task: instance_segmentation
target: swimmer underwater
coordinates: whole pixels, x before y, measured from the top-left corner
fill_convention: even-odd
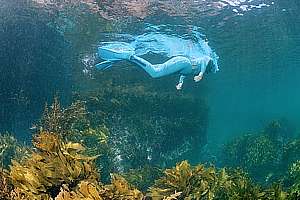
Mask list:
[[[212,50],[204,40],[200,38],[196,41],[189,40],[167,35],[155,33],[141,35],[136,37],[135,41],[130,43],[122,42],[103,42],[98,48],[98,57],[103,60],[101,63],[96,64],[96,68],[100,70],[106,69],[119,62],[119,61],[126,60],[144,69],[151,77],[156,78],[178,73],[180,76],[178,84],[176,86],[177,90],[182,89],[183,83],[186,76],[193,75],[194,82],[198,82],[202,79],[205,72],[209,73],[210,72],[216,73],[219,69],[217,61],[218,61],[218,56]],[[153,64],[139,56],[151,53],[149,52],[165,55],[170,58],[166,62],[159,64]]]

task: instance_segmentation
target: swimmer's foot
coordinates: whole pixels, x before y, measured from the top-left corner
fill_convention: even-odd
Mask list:
[[[181,90],[182,88],[183,83],[178,83],[176,86],[177,91],[178,90]]]

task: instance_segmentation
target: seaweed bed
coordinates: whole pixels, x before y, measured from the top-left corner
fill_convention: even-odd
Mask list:
[[[37,125],[32,141],[33,147],[27,147],[18,143],[10,134],[2,134],[0,140],[0,154],[2,162],[2,168],[0,172],[0,199],[14,200],[23,199],[44,200],[53,199],[59,200],[78,199],[118,199],[122,200],[139,199],[164,199],[168,200],[185,199],[300,199],[300,166],[299,155],[300,143],[298,138],[292,138],[288,141],[280,140],[282,134],[287,132],[282,122],[278,121],[271,122],[261,133],[244,135],[228,143],[223,150],[223,165],[228,167],[218,168],[212,165],[199,164],[192,167],[187,160],[179,162],[173,167],[169,167],[163,170],[159,165],[152,165],[148,163],[134,168],[116,171],[114,143],[110,143],[110,130],[103,125],[99,126],[95,124],[83,101],[76,101],[66,108],[61,108],[57,97],[51,106],[46,105],[44,113]],[[259,180],[259,177],[269,177],[268,181]],[[260,171],[258,176],[255,169]],[[263,145],[264,149],[260,149]]]

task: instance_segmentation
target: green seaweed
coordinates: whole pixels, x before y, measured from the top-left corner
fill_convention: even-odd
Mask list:
[[[88,128],[89,126],[89,122],[87,116],[87,112],[84,103],[80,101],[76,101],[66,108],[62,108],[59,102],[58,97],[55,97],[53,103],[49,108],[46,103],[43,114],[40,121],[37,126],[38,127],[37,131],[43,130],[50,132],[54,132],[60,135],[65,138],[71,136]]]
[[[11,163],[11,159],[14,159],[21,160],[27,157],[30,153],[31,149],[23,144],[20,144],[17,140],[12,134],[8,133],[3,133],[5,134],[0,134],[0,168],[7,168]]]
[[[148,165],[145,166],[137,169],[131,169],[127,172],[122,174],[122,175],[129,183],[133,185],[139,189],[144,192],[152,185],[154,184],[154,181],[163,175],[162,171],[163,170],[157,167],[153,167]]]
[[[274,179],[279,179],[288,168],[282,169],[285,164],[284,158],[291,158],[287,155],[292,153],[292,148],[286,148],[292,145],[287,145],[285,140],[284,142],[281,137],[285,130],[283,126],[279,122],[274,120],[266,126],[266,127],[263,131],[256,133],[250,133],[239,136],[228,142],[224,146],[222,153],[222,157],[221,161],[223,166],[235,167],[239,167],[248,172],[253,179],[263,184],[271,184]]]
[[[162,199],[170,197],[176,193],[180,192],[180,197],[186,199],[213,199],[216,186],[217,178],[216,170],[212,167],[206,168],[202,165],[199,165],[195,167],[191,167],[187,160],[177,164],[175,168],[167,169],[164,172],[164,176],[157,180],[156,180],[154,185],[149,189],[150,195],[154,199]]]
[[[291,183],[292,183],[289,189],[290,195],[290,199],[300,199],[300,160],[298,160],[290,166],[289,171],[289,178]]]
[[[163,200],[198,200],[202,199],[231,200],[271,200],[275,199],[282,200],[295,200],[300,198],[300,161],[296,160],[299,147],[298,139],[282,144],[276,135],[267,133],[278,131],[278,124],[272,124],[259,134],[247,134],[236,139],[226,145],[224,161],[230,162],[232,168],[219,168],[202,164],[192,166],[186,160],[179,163],[174,167],[162,170],[152,165],[146,165],[128,170],[124,167],[122,175],[115,173],[114,164],[111,160],[115,154],[112,131],[103,124],[105,120],[100,123],[96,123],[97,113],[89,113],[81,100],[66,108],[62,108],[56,99],[53,105],[47,108],[32,140],[34,148],[23,154],[19,154],[12,162],[11,169],[0,171],[0,199],[9,200],[23,200],[27,199],[38,200],[88,200],[93,199],[104,200],[108,199],[117,200],[140,200],[144,199]],[[282,177],[277,183],[271,177],[268,186],[260,185],[252,180],[253,174],[264,176],[268,172],[280,173]],[[3,141],[8,141],[6,146],[2,148],[3,152],[7,151],[7,146],[13,146],[12,152],[16,151],[17,141],[9,135],[3,135]],[[141,153],[137,148],[133,151],[129,148],[131,159]],[[281,163],[291,157],[288,171]],[[105,182],[100,178],[99,171],[106,176]],[[279,155],[278,148],[280,143],[283,153]],[[146,148],[146,156],[152,155]],[[117,99],[112,103],[121,104]],[[142,145],[143,140],[137,142]],[[259,174],[256,170],[263,170]],[[122,156],[127,155],[120,152]]]

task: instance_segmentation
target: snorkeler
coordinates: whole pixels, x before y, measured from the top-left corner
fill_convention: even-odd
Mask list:
[[[152,64],[146,60],[140,57],[135,54],[135,50],[136,44],[121,42],[109,42],[104,44],[98,48],[98,57],[104,60],[103,62],[96,64],[96,68],[101,70],[106,69],[110,67],[114,64],[122,60],[126,60],[137,65],[145,70],[151,77],[156,78],[165,76],[176,73],[180,74],[179,83],[175,86],[179,90],[182,88],[184,80],[187,75],[194,75],[194,82],[199,82],[203,77],[205,71],[210,72],[216,72],[219,70],[217,65],[213,58],[206,54],[190,52],[197,49],[190,48],[187,53],[187,51],[178,54],[173,56],[168,60],[161,64]],[[152,52],[152,50],[148,50],[148,52]]]

